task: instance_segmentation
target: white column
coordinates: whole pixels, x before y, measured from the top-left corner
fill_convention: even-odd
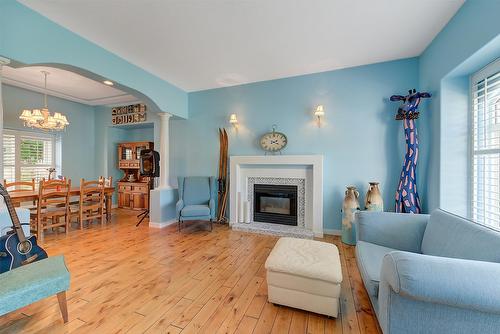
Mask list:
[[[169,179],[170,176],[169,171],[169,120],[172,115],[166,112],[159,113],[160,121],[160,146],[159,150],[160,158],[160,188],[170,188],[170,184]]]
[[[3,110],[2,79],[2,69],[3,65],[6,65],[10,63],[9,59],[4,58],[0,56],[0,180],[3,180],[4,176],[3,159],[3,127],[4,129],[3,122]]]

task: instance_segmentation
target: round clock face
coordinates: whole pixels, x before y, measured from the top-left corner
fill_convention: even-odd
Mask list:
[[[287,144],[287,137],[282,133],[273,131],[269,133],[265,134],[261,137],[260,144],[262,148],[263,149],[270,152],[276,152],[282,150]]]

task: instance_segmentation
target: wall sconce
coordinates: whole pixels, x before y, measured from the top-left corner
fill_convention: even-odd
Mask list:
[[[236,114],[231,114],[230,117],[229,122],[235,127],[237,127],[238,123],[238,122]]]
[[[325,114],[323,105],[318,105],[315,110],[314,113],[318,120],[318,127],[322,126],[321,125],[321,117],[325,116],[323,115]]]

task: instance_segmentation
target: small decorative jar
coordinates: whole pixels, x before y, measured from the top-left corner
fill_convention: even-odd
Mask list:
[[[356,235],[354,223],[354,215],[356,211],[360,210],[358,198],[359,198],[359,193],[355,186],[348,186],[345,192],[345,196],[342,207],[342,242],[351,245],[356,245]]]
[[[365,210],[370,211],[378,211],[382,212],[384,209],[383,204],[383,200],[382,195],[379,188],[379,183],[377,182],[369,182],[369,185],[367,193],[365,199]]]

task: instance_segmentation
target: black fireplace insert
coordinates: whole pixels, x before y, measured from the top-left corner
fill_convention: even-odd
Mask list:
[[[273,223],[297,226],[297,186],[288,185],[287,185],[254,184],[254,213],[253,220],[257,222]]]

